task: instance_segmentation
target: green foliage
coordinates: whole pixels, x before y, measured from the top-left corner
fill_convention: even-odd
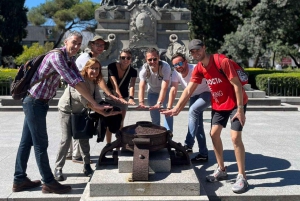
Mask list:
[[[33,43],[31,47],[23,46],[24,50],[22,54],[17,57],[16,57],[15,61],[17,65],[20,65],[25,63],[29,60],[37,56],[45,53],[53,49],[53,44],[52,42],[50,43],[49,42],[45,43],[45,46],[38,45],[40,44],[38,43]]]
[[[0,3],[0,45],[3,51],[2,54],[4,57],[10,55],[15,56],[21,53],[23,49],[21,43],[22,39],[26,37],[27,33],[25,29],[27,25],[27,19],[26,14],[28,10],[24,8],[24,4],[25,0],[1,0]]]
[[[35,25],[41,25],[45,23],[49,19],[54,21],[55,25],[54,29],[60,34],[59,40],[54,44],[54,48],[58,47],[64,35],[68,30],[77,29],[85,29],[96,26],[96,22],[94,18],[95,9],[99,6],[89,0],[82,0],[84,1],[76,0],[48,0],[39,6],[32,9],[28,12],[28,20]]]
[[[5,81],[9,79],[9,78],[13,79],[14,78],[18,71],[18,69],[2,68],[0,68],[0,82],[3,81]]]

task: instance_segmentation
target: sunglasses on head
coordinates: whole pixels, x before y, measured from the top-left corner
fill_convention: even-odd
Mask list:
[[[183,61],[181,61],[173,65],[175,69],[176,68],[184,66],[183,65]]]
[[[119,57],[123,60],[128,59],[126,60],[131,60],[131,57],[120,56],[122,57]]]
[[[157,58],[152,58],[148,59],[149,62],[156,61],[157,61]]]

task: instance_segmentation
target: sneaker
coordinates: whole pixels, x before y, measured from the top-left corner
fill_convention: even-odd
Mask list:
[[[190,147],[186,145],[184,145],[184,147],[186,151],[186,152],[190,153],[194,152],[193,151],[192,147]]]
[[[92,169],[90,165],[91,164],[84,164],[83,172],[87,177],[91,177],[94,171]]]
[[[248,182],[247,181],[243,176],[242,174],[238,174],[236,181],[233,185],[232,187],[232,191],[235,193],[242,193],[246,191],[244,190],[246,190],[248,186]]]
[[[209,182],[214,182],[223,180],[227,179],[228,175],[227,172],[227,168],[226,166],[224,171],[222,171],[219,166],[214,172],[212,175],[206,176],[206,180]]]
[[[193,162],[207,162],[208,160],[208,156],[204,156],[200,154],[199,154],[190,160]]]
[[[60,181],[64,181],[64,177],[61,169],[59,170],[60,169],[55,169],[54,172],[54,176],[55,180]]]
[[[13,187],[12,190],[14,192],[19,192],[24,190],[33,188],[38,187],[41,185],[41,181],[39,180],[35,180],[31,181],[30,179],[26,177],[21,183],[13,183]]]

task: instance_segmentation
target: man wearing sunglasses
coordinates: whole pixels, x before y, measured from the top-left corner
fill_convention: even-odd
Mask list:
[[[160,110],[163,105],[165,109],[168,101],[169,86],[171,74],[171,69],[168,63],[164,61],[159,61],[159,52],[154,48],[148,48],[145,54],[146,63],[143,65],[139,74],[140,81],[139,84],[139,105],[136,109],[144,109],[148,108],[145,104],[144,100],[145,88],[147,84],[147,102],[150,107],[149,107],[152,123],[156,125],[160,125]],[[173,131],[173,117],[168,117],[164,116],[164,127],[168,130]]]
[[[210,95],[210,91],[205,79],[204,78],[192,94],[189,100],[189,109],[188,130],[184,144],[185,149],[188,153],[192,153],[193,151],[192,149],[195,142],[195,136],[198,143],[199,151],[198,155],[191,159],[192,162],[206,162],[208,159],[208,150],[207,148],[203,122],[203,112],[210,104],[211,99]],[[184,55],[180,53],[177,53],[172,56],[171,60],[174,68],[171,78],[171,87],[169,95],[168,109],[171,109],[178,90],[179,82],[184,90],[186,88],[191,78],[194,67],[192,64],[188,64],[186,59]]]
[[[191,95],[196,89],[198,84],[201,84],[203,79],[206,78],[209,87],[211,91],[212,115],[210,134],[213,142],[215,155],[217,160],[218,166],[212,175],[207,176],[206,179],[209,182],[214,182],[224,180],[228,178],[227,169],[224,163],[222,141],[220,136],[222,129],[226,127],[228,119],[230,118],[231,126],[231,130],[230,132],[238,168],[238,174],[235,182],[232,187],[232,191],[235,193],[244,193],[248,187],[248,183],[246,179],[245,166],[245,150],[242,138],[242,131],[245,124],[245,114],[248,98],[239,79],[236,71],[230,59],[224,58],[221,62],[221,73],[214,60],[214,56],[206,53],[206,48],[203,42],[198,39],[193,39],[188,46],[190,53],[195,60],[199,61],[192,74],[192,77],[188,85],[182,94],[179,101],[173,109],[161,113],[172,116],[178,115],[189,99]]]

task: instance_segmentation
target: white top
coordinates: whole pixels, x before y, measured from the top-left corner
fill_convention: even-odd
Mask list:
[[[91,58],[89,54],[87,53],[82,53],[76,60],[76,64],[79,71],[81,71],[84,67],[89,59]]]
[[[181,83],[182,88],[185,89],[190,81],[191,77],[192,77],[192,73],[194,69],[195,65],[189,64],[188,65],[188,72],[187,76],[183,78],[181,73],[180,73],[175,70],[172,72],[172,76],[171,80],[173,80],[170,82],[174,82]],[[197,95],[198,95],[204,92],[210,92],[210,90],[206,82],[206,79],[202,79],[202,83],[198,85],[196,89],[191,96],[191,97]]]
[[[151,68],[149,68],[150,72],[150,76],[148,80],[146,77],[147,75],[147,71],[145,65],[147,65],[147,63],[144,64],[141,69],[139,73],[139,79],[147,82],[147,92],[150,93],[160,93],[161,86],[162,80],[169,81],[171,76],[171,70],[170,66],[167,62],[163,61],[162,62],[162,72],[163,78],[161,79],[157,71],[154,73]]]

